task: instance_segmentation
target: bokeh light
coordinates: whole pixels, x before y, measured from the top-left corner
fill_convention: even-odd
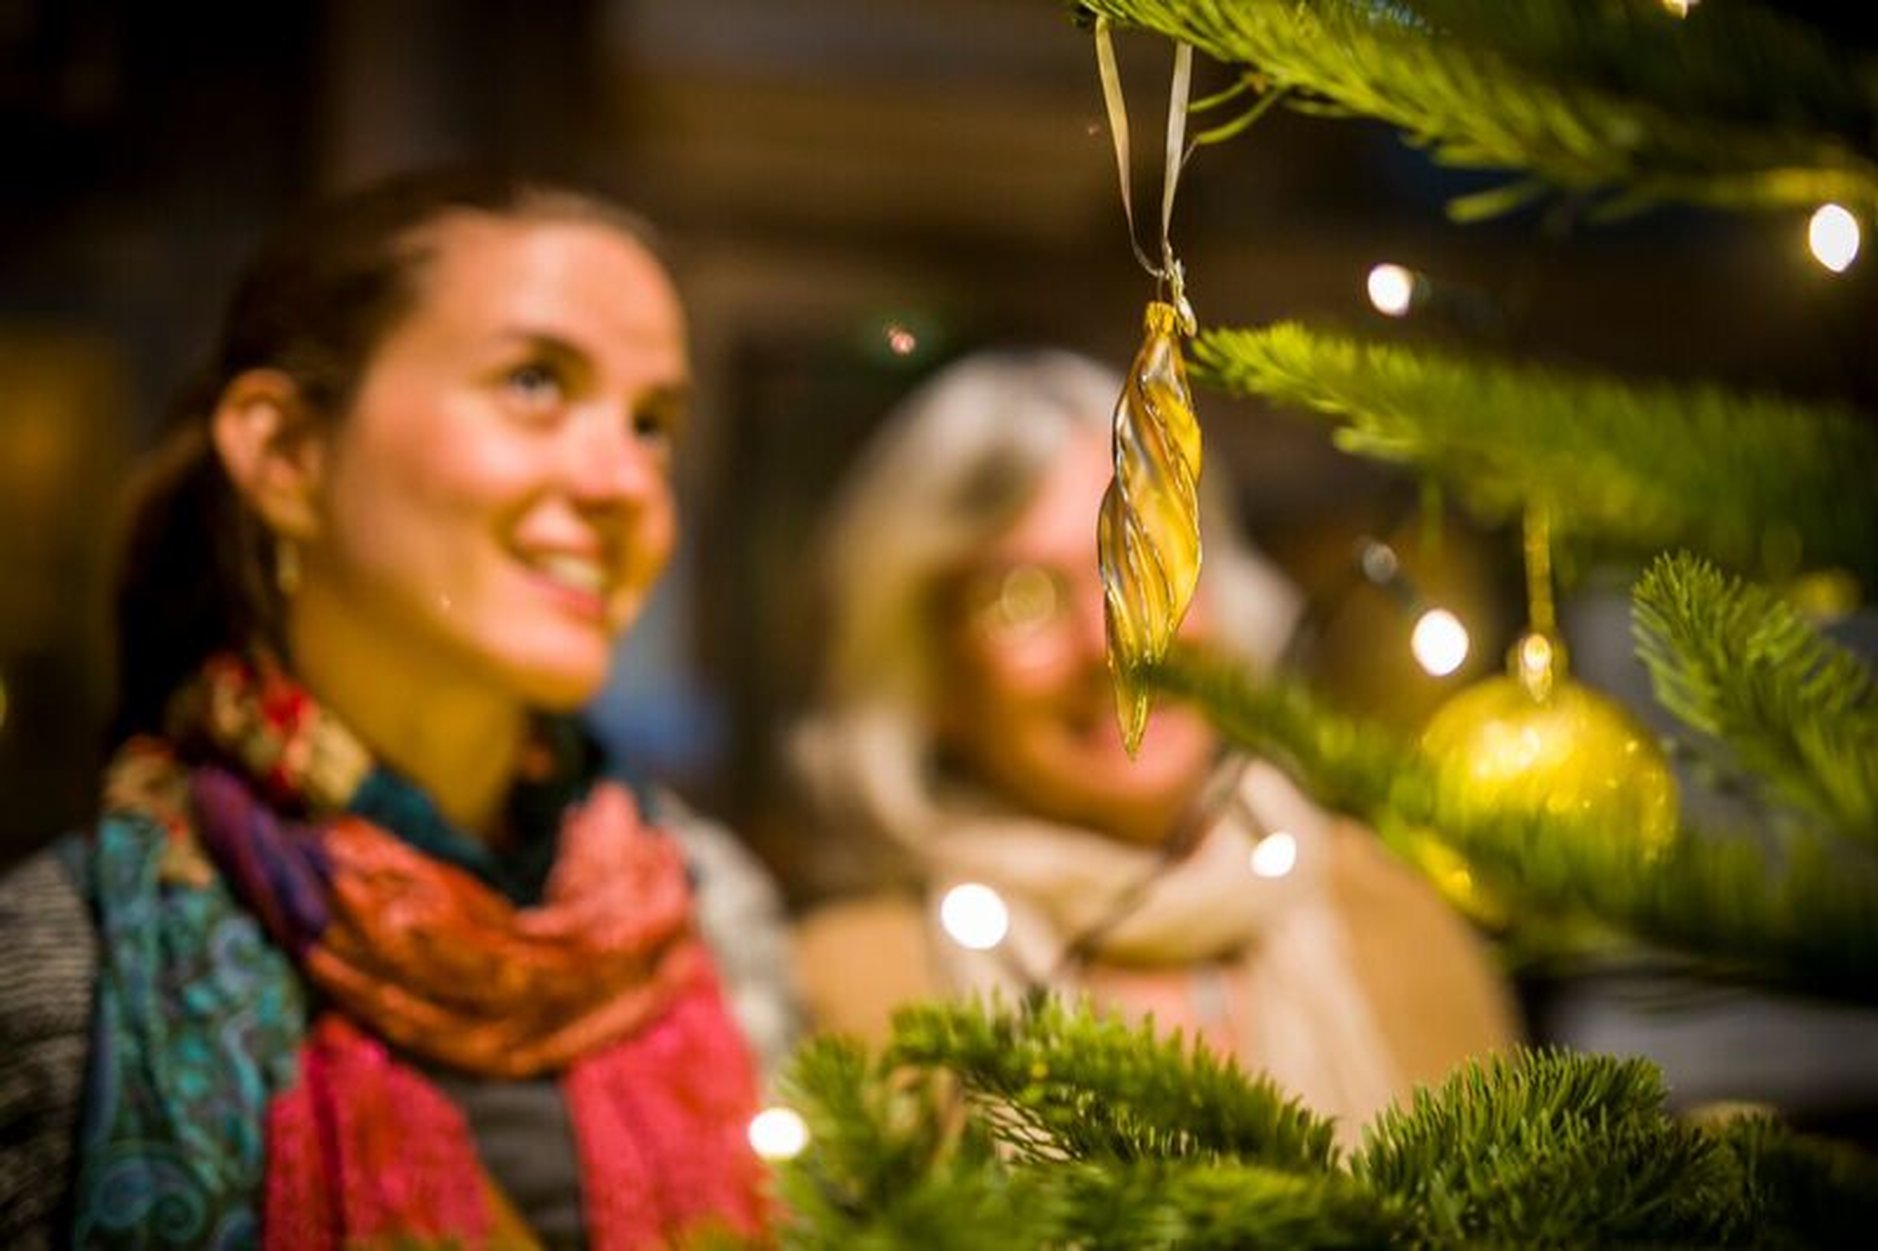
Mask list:
[[[1250,855],[1251,870],[1259,877],[1270,879],[1280,878],[1290,873],[1296,864],[1298,852],[1295,836],[1285,831],[1274,831],[1263,838],[1255,845]]]
[[[1824,267],[1836,273],[1845,271],[1857,256],[1861,242],[1861,231],[1857,219],[1844,207],[1835,203],[1829,203],[1816,210],[1809,221],[1808,246],[1815,259]]]
[[[1396,552],[1388,545],[1379,541],[1370,540],[1363,543],[1359,556],[1360,567],[1365,578],[1375,585],[1386,586],[1394,582],[1400,572],[1400,561]]]
[[[997,946],[1006,935],[1009,925],[1009,914],[1005,903],[994,889],[978,883],[964,883],[949,890],[940,903],[940,919],[945,932],[960,945],[973,950],[988,950]]]
[[[918,337],[913,330],[901,323],[889,323],[884,330],[885,341],[890,351],[896,356],[905,357],[916,351],[919,345]]]
[[[1411,638],[1411,650],[1418,664],[1431,676],[1444,676],[1454,672],[1464,663],[1469,652],[1470,640],[1466,628],[1452,612],[1442,608],[1434,608],[1423,613],[1414,626]]]
[[[784,1106],[773,1106],[760,1112],[750,1121],[747,1132],[748,1141],[758,1156],[767,1160],[787,1160],[795,1157],[807,1146],[809,1139],[808,1129],[802,1117],[792,1109]]]
[[[1382,263],[1372,268],[1367,279],[1367,292],[1370,301],[1377,311],[1392,317],[1405,316],[1411,309],[1416,299],[1417,278],[1413,272],[1398,264]]]

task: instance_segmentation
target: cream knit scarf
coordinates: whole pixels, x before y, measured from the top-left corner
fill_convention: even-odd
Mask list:
[[[928,915],[943,974],[954,991],[1002,989],[1009,996],[1041,984],[1072,995],[1086,991],[1101,1002],[1104,982],[1132,987],[1100,1004],[1132,1016],[1154,1010],[1159,1028],[1198,1027],[1203,981],[1224,975],[1231,1052],[1246,1070],[1263,1071],[1317,1112],[1337,1118],[1339,1138],[1349,1145],[1401,1085],[1393,1061],[1352,967],[1329,884],[1333,822],[1273,766],[1256,761],[1247,766],[1190,855],[1155,872],[1160,853],[1096,833],[1022,817],[975,816],[952,824],[924,845],[933,893]],[[973,951],[950,939],[939,928],[937,902],[951,886],[970,881],[994,887],[1010,911],[1010,933],[994,951]],[[1065,949],[1081,935],[1112,918],[1115,902],[1153,874],[1152,883],[1122,918],[1104,929],[1087,976],[1063,964]],[[1282,833],[1292,838],[1296,856],[1288,871],[1269,877],[1253,871],[1252,852],[1261,840]],[[1104,967],[1127,975],[1104,980]],[[1267,854],[1282,864],[1279,845]]]

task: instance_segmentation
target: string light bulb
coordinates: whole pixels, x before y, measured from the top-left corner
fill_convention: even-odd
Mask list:
[[[979,883],[963,883],[947,891],[940,903],[940,921],[947,935],[962,946],[972,950],[991,950],[1002,942],[1009,928],[1009,911],[1001,896],[992,888]]]
[[[1378,312],[1391,317],[1403,317],[1410,311],[1416,301],[1419,283],[1418,276],[1412,271],[1395,263],[1381,263],[1371,268],[1366,283],[1368,298]]]
[[[1389,586],[1397,580],[1401,571],[1400,560],[1393,548],[1378,540],[1365,540],[1360,546],[1358,554],[1359,567],[1364,577],[1377,586]]]
[[[1857,218],[1846,208],[1836,203],[1828,203],[1818,208],[1810,217],[1808,229],[1808,247],[1817,262],[1834,273],[1843,273],[1857,256],[1861,242],[1861,231]]]
[[[1296,865],[1298,851],[1295,836],[1285,831],[1274,831],[1263,838],[1254,846],[1250,854],[1250,865],[1253,873],[1261,878],[1274,879],[1288,875]]]
[[[1444,608],[1433,608],[1422,613],[1412,630],[1410,647],[1417,662],[1430,676],[1440,677],[1453,673],[1465,662],[1470,650],[1470,637],[1465,627],[1453,613]]]
[[[792,1159],[805,1149],[809,1140],[808,1128],[802,1117],[791,1108],[779,1105],[764,1109],[751,1119],[747,1129],[747,1139],[752,1148],[761,1159],[778,1161]]]
[[[919,343],[916,332],[904,324],[894,322],[888,324],[883,331],[885,343],[893,355],[903,357],[909,356],[918,349]]]
[[[1698,4],[1701,0],[1662,0],[1663,7],[1673,15],[1679,18],[1686,18],[1694,7]]]

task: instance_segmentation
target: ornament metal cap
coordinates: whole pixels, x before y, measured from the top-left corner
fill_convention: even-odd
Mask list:
[[[1536,702],[1544,703],[1549,700],[1558,684],[1568,676],[1568,653],[1562,641],[1547,631],[1532,630],[1524,634],[1508,652],[1508,666],[1511,676]]]

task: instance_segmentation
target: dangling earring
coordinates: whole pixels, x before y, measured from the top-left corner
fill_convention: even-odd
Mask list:
[[[276,586],[283,598],[291,599],[299,590],[301,583],[301,568],[298,547],[293,540],[283,537],[276,540],[274,556],[274,578]]]

